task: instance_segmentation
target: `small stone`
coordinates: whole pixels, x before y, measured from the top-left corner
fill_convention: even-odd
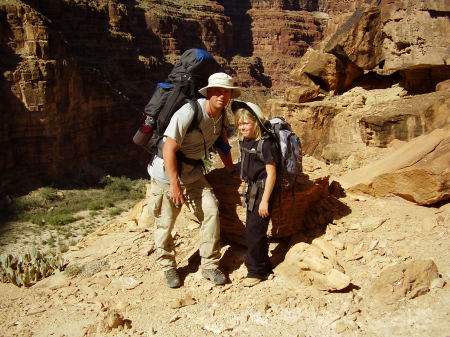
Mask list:
[[[122,289],[130,290],[135,288],[143,282],[130,277],[120,277],[120,278],[113,280],[111,283]]]
[[[352,223],[348,225],[348,229],[358,231],[362,230],[361,224],[359,223]]]
[[[344,248],[344,243],[338,240],[334,240],[330,242],[332,243],[331,244],[336,248],[340,250],[343,250]]]
[[[141,251],[141,255],[144,256],[148,256],[152,254],[155,250],[155,246],[153,244],[149,244],[151,245],[144,246]]]
[[[386,221],[388,220],[387,218],[379,217],[369,217],[365,219],[364,219],[361,224],[361,227],[364,232],[371,232],[378,228],[379,227]]]
[[[405,236],[401,234],[395,234],[391,235],[389,239],[392,241],[396,242],[401,241],[403,241],[405,238]]]
[[[189,294],[188,294],[184,297],[179,299],[175,299],[169,302],[169,307],[172,309],[176,309],[187,306],[196,304],[196,300]]]
[[[369,251],[374,250],[377,246],[379,242],[378,240],[374,240],[370,243],[369,247]]]
[[[431,283],[430,288],[432,289],[443,288],[445,286],[446,282],[441,278],[435,278]]]

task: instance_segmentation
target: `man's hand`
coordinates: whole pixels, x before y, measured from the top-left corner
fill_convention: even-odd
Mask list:
[[[172,202],[177,206],[181,207],[181,205],[185,202],[184,197],[180,183],[177,179],[174,183],[170,183],[169,193],[169,197]]]
[[[169,190],[169,197],[172,202],[176,205],[181,207],[184,202],[184,198],[181,186],[178,175],[178,171],[176,153],[180,147],[176,142],[176,141],[169,137],[166,137],[164,142],[163,149],[163,155],[165,170],[168,177],[170,185]]]

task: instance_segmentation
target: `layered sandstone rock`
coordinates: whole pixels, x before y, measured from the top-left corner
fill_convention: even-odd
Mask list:
[[[373,3],[356,10],[354,14],[328,42],[323,50],[351,63],[362,69],[367,70],[375,69],[382,73],[391,73],[395,71],[401,71],[404,76],[404,86],[413,92],[424,92],[431,91],[437,83],[448,78],[450,73],[449,64],[449,54],[446,37],[450,35],[450,18],[448,14],[450,10],[450,5],[442,1],[423,1],[417,2],[408,0],[398,1],[384,0],[378,5]]]
[[[427,205],[450,199],[450,127],[447,123],[447,126],[416,138],[405,144],[385,157],[364,167],[349,172],[338,179],[343,188],[351,191],[368,193],[375,196],[385,196],[391,194],[397,195],[421,205]]]
[[[385,147],[392,141],[396,139],[404,141],[408,141],[420,135],[428,133],[435,129],[443,127],[450,122],[450,94],[447,92],[438,92],[429,94],[419,95],[389,102],[372,105],[371,110],[373,113],[360,119],[359,123],[361,134],[361,138],[365,144],[370,146]]]
[[[333,119],[343,111],[332,102],[312,102],[299,104],[297,103],[292,103],[277,99],[271,99],[266,102],[265,107],[269,117],[281,116],[290,122],[293,131],[300,136],[302,143],[302,150],[305,154],[320,157],[323,149],[330,141],[330,137],[333,135],[332,130]]]

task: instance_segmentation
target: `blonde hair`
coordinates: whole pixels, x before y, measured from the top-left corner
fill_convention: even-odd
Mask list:
[[[245,118],[249,119],[255,123],[255,139],[258,140],[262,139],[263,135],[260,125],[257,120],[255,116],[249,111],[248,110],[243,108],[240,108],[235,111],[234,121],[235,119],[235,124],[237,131],[238,138],[241,142],[242,141],[244,137],[243,136],[239,130],[238,126],[239,122]]]

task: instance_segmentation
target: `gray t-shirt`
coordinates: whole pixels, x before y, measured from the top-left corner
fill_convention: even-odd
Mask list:
[[[208,150],[214,143],[220,135],[222,131],[222,124],[227,125],[225,112],[214,118],[209,117],[205,109],[205,99],[198,99],[198,102],[202,108],[203,117],[199,125],[201,132],[197,129],[187,132],[188,128],[193,120],[195,112],[189,103],[182,106],[179,110],[175,112],[167,128],[163,134],[173,139],[179,144],[181,144],[180,149],[186,157],[193,159],[201,159],[205,157],[205,149]],[[164,160],[156,155],[148,167],[148,172],[151,177],[163,182],[169,183],[164,167]],[[195,166],[183,163],[180,178],[182,184],[191,183],[201,178],[203,174],[201,166]]]

